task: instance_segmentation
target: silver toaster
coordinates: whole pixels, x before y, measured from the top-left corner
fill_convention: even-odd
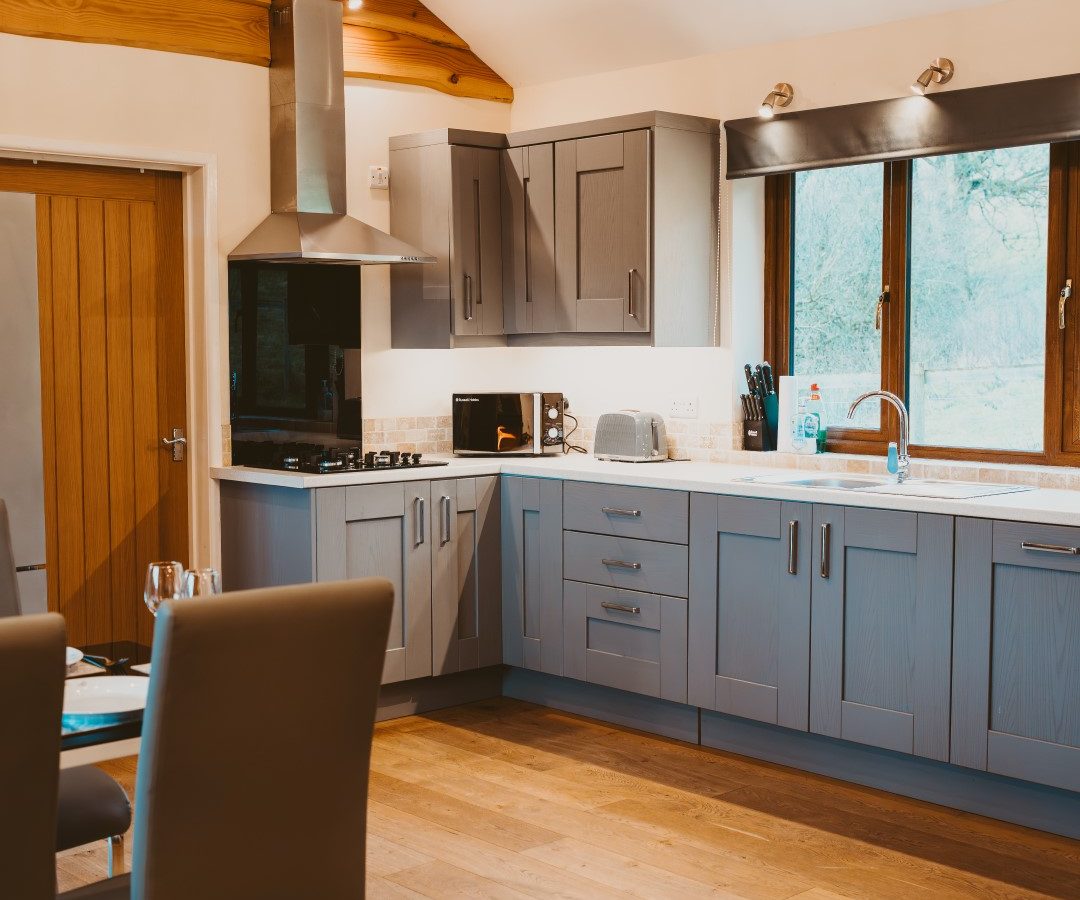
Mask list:
[[[622,410],[601,415],[597,423],[594,444],[594,456],[600,459],[630,462],[650,462],[666,460],[668,456],[666,429],[663,419],[655,413],[632,410]]]

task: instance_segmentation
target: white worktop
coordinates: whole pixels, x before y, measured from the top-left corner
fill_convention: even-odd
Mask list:
[[[748,481],[755,477],[807,477],[815,475],[843,475],[839,473],[814,472],[739,465],[677,461],[637,464],[600,461],[590,456],[578,454],[537,458],[452,458],[446,466],[319,475],[285,472],[240,466],[213,468],[210,472],[215,479],[303,489],[361,484],[505,474],[701,492],[728,495],[965,516],[1080,526],[1080,491],[1037,489],[970,499],[942,499]]]

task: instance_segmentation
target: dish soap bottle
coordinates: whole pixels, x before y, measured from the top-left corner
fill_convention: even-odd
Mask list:
[[[807,404],[807,414],[815,416],[817,421],[814,433],[815,453],[825,453],[827,432],[825,421],[823,405],[819,385],[813,382],[810,389],[810,395]]]
[[[807,397],[799,396],[797,411],[791,422],[792,448],[796,454],[816,454],[817,417],[807,411]]]

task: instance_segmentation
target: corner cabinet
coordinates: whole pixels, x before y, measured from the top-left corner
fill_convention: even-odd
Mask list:
[[[448,348],[456,346],[485,346],[504,334],[503,311],[501,150],[505,142],[504,135],[448,129],[391,139],[390,232],[436,257],[435,264],[390,266],[392,346],[396,348]]]
[[[1080,600],[1080,528],[962,518],[957,520],[956,541],[952,742],[952,763],[1080,792]]]
[[[559,675],[563,674],[563,484],[560,480],[513,476],[502,476],[503,577],[502,586],[503,612],[503,662],[509,665]]]
[[[949,760],[950,684],[952,625],[953,517],[851,507],[815,506],[813,521],[810,732],[944,761]]]

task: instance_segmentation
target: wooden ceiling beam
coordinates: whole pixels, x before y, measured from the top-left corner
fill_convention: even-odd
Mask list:
[[[346,8],[343,17],[344,23],[416,37],[437,45],[469,51],[469,45],[418,0],[365,0],[363,7],[354,11]]]

